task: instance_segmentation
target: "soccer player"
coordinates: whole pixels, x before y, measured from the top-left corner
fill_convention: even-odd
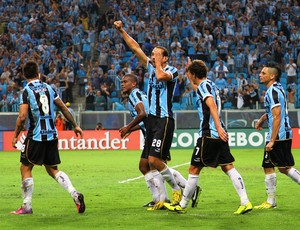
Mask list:
[[[218,90],[215,84],[211,81],[207,79],[207,68],[204,62],[200,60],[196,60],[192,61],[189,59],[186,67],[187,75],[197,95],[197,105],[200,121],[199,139],[198,139],[192,155],[189,171],[188,181],[183,193],[182,199],[178,205],[174,205],[165,203],[165,207],[172,211],[179,213],[186,213],[186,209],[194,191],[198,183],[200,173],[203,167],[214,167],[221,166],[222,171],[228,175],[232,182],[234,187],[240,198],[241,204],[234,214],[243,214],[252,210],[252,205],[249,200],[247,195],[245,186],[242,177],[234,167],[232,162],[234,162],[234,157],[231,155],[228,143],[228,134],[225,129],[224,123],[221,119],[221,103]]]
[[[32,214],[32,197],[34,185],[32,174],[33,165],[44,165],[47,173],[57,181],[71,196],[76,204],[78,213],[83,213],[85,210],[84,196],[74,188],[68,176],[62,171],[58,170],[57,166],[60,162],[58,147],[58,133],[55,124],[55,119],[54,106],[56,105],[61,111],[66,118],[73,125],[76,136],[79,134],[82,138],[83,133],[82,130],[75,121],[68,109],[54,90],[47,84],[40,81],[39,76],[38,64],[33,61],[28,61],[23,68],[23,73],[26,80],[28,82],[24,89],[20,102],[20,106],[19,115],[16,122],[16,126],[12,143],[15,148],[18,140],[18,136],[23,129],[27,117],[29,117],[30,125],[26,138],[22,146],[20,160],[21,163],[20,172],[21,170],[23,203],[20,209],[10,213],[15,214]]]
[[[149,83],[147,91],[149,106],[149,111],[147,120],[146,135],[146,146],[145,150],[148,157],[149,166],[159,171],[164,179],[172,188],[172,203],[178,203],[181,199],[182,193],[181,189],[176,182],[174,177],[165,162],[166,161],[170,160],[170,153],[169,151],[171,146],[174,130],[174,120],[172,108],[172,99],[178,73],[176,68],[167,64],[168,60],[168,52],[166,48],[159,46],[154,48],[151,54],[151,59],[148,58],[139,45],[124,29],[122,21],[115,21],[114,24],[129,47],[138,58],[142,65],[143,65],[148,69],[149,75]],[[155,205],[156,209],[160,209],[164,208],[164,202],[160,201]]]
[[[261,130],[265,119],[268,123],[268,134],[266,138],[266,142],[262,164],[265,174],[265,183],[267,195],[268,196],[267,200],[260,205],[253,207],[257,209],[267,209],[276,208],[276,175],[274,167],[277,167],[280,172],[286,175],[300,185],[300,172],[294,168],[294,159],[291,151],[292,141],[292,132],[288,116],[286,96],[283,88],[279,82],[281,74],[281,69],[276,63],[269,63],[261,70],[260,77],[260,82],[266,85],[267,89],[264,99],[266,113],[261,116],[261,117],[255,125],[255,129]]]
[[[127,74],[123,76],[121,81],[122,85],[122,92],[129,95],[128,104],[130,113],[133,119],[130,123],[119,129],[122,138],[126,137],[132,132],[136,130],[141,130],[145,138],[146,136],[146,126],[148,110],[148,102],[146,94],[138,88],[138,77],[132,74]],[[152,196],[152,201],[144,205],[145,207],[149,207],[149,211],[156,210],[155,203],[160,202],[168,201],[168,195],[164,183],[163,178],[159,172],[155,169],[150,169],[148,161],[148,156],[146,153],[145,147],[140,158],[139,169],[144,176],[147,186]],[[180,187],[184,188],[186,184],[186,180],[179,172],[175,170],[170,168],[171,171],[177,183]],[[196,194],[194,195],[195,199],[193,201],[196,207],[196,199],[201,189],[197,187]]]

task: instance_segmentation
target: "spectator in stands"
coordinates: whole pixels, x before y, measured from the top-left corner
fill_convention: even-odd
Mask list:
[[[223,78],[223,73],[219,72],[218,71],[217,76],[218,76],[216,80],[215,79],[215,83],[219,90],[223,90],[226,86],[227,84],[226,80]]]
[[[95,99],[95,93],[94,89],[91,84],[87,86],[85,97],[86,97],[85,102],[85,110],[88,111],[94,111],[95,109],[95,103],[94,105]]]
[[[215,71],[214,71],[216,75],[216,76],[220,76],[221,74],[222,78],[227,79],[228,71],[227,67],[225,66],[223,61],[219,61],[219,66],[218,64],[215,68]]]
[[[288,96],[287,94],[288,98],[287,97],[288,101],[288,109],[295,109],[295,100],[294,95],[295,97],[296,90],[290,86],[287,88]]]
[[[97,90],[96,93],[94,100],[95,107],[95,111],[106,111],[107,109],[107,102],[106,98],[102,95],[101,96],[101,91],[99,90]]]
[[[61,113],[59,112],[56,113],[55,123],[56,129],[59,131],[65,130],[65,120]]]
[[[297,71],[297,66],[294,62],[293,58],[291,58],[290,57],[289,62],[285,67],[285,68],[287,75],[287,84],[295,83],[297,82],[297,78],[296,76],[297,74],[296,69]]]
[[[84,65],[82,64],[80,64],[80,68],[77,72],[78,81],[77,79],[77,81],[79,86],[78,91],[78,95],[82,97],[83,96],[85,96],[85,87],[87,83],[87,72],[84,68]]]

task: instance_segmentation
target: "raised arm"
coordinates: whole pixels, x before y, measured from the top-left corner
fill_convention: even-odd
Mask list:
[[[141,63],[145,66],[147,66],[148,58],[144,52],[142,50],[138,43],[125,31],[123,27],[123,23],[120,21],[115,21],[114,24],[119,32],[120,32],[124,40],[129,47],[132,51],[138,58]]]

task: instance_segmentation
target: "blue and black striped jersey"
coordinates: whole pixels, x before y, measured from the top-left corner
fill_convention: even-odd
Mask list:
[[[292,132],[288,115],[287,106],[286,96],[283,88],[281,84],[277,82],[275,82],[270,86],[266,92],[264,100],[264,104],[267,116],[267,118],[269,130],[268,134],[266,138],[266,141],[270,141],[272,132],[273,120],[272,109],[277,106],[280,106],[281,114],[280,121],[280,125],[278,133],[276,140],[283,140],[287,139],[292,138]]]
[[[58,96],[55,90],[49,85],[38,80],[34,80],[29,82],[25,87],[19,104],[28,104],[29,108],[28,112],[29,114],[29,128],[28,132],[27,137],[36,141],[50,141],[58,137],[57,130],[55,124],[54,101]]]
[[[137,115],[137,113],[135,109],[135,108],[138,103],[143,103],[146,112],[148,115],[149,110],[147,97],[145,93],[137,88],[136,88],[134,89],[133,89],[129,96],[128,104],[128,108],[131,115],[134,119]],[[143,120],[145,121],[140,122],[139,125],[142,132],[145,137],[146,135],[146,119]]]
[[[149,104],[149,114],[158,117],[162,118],[167,117],[173,118],[172,103],[173,96],[174,90],[176,84],[178,73],[176,68],[168,65],[163,69],[172,75],[172,80],[168,81],[157,81],[155,68],[152,64],[150,60],[149,60],[148,64],[149,80],[147,93]]]
[[[199,116],[200,120],[200,126],[199,133],[200,137],[207,136],[215,138],[219,138],[219,136],[213,119],[210,113],[210,108],[206,105],[205,100],[209,97],[213,97],[214,100],[217,107],[218,112],[222,128],[226,131],[225,126],[222,120],[221,119],[221,102],[219,94],[219,91],[216,86],[212,81],[207,79],[207,80],[202,81],[199,85],[197,89],[197,99],[196,103]]]

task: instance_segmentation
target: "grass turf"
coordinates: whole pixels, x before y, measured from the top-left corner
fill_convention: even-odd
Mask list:
[[[164,210],[151,212],[142,207],[143,204],[149,202],[151,198],[144,180],[138,170],[138,163],[141,151],[60,151],[62,163],[58,168],[68,174],[75,188],[84,194],[87,208],[84,214],[78,214],[74,203],[70,196],[51,178],[47,175],[43,167],[35,167],[33,171],[34,182],[33,205],[33,215],[17,216],[8,213],[20,207],[22,201],[20,188],[19,157],[19,152],[4,152],[0,153],[1,171],[0,187],[1,191],[0,202],[0,230],[25,228],[36,229],[155,229],[242,229],[285,229],[288,225],[289,229],[297,229],[300,222],[300,189],[296,183],[284,175],[277,173],[277,209],[269,210],[254,210],[246,215],[236,216],[232,213],[239,207],[239,199],[229,179],[220,169],[205,168],[202,172],[200,178],[200,184],[203,189],[197,208],[193,209],[189,207],[187,214],[181,215]],[[254,206],[266,200],[264,181],[264,175],[261,167],[262,149],[231,149],[236,159],[235,166],[243,177],[249,198]],[[172,160],[169,164],[170,167],[180,165],[177,169],[187,178],[191,150],[172,150]],[[300,150],[294,150],[293,152],[296,163],[300,161]],[[167,184],[168,189],[171,198],[170,188]]]

